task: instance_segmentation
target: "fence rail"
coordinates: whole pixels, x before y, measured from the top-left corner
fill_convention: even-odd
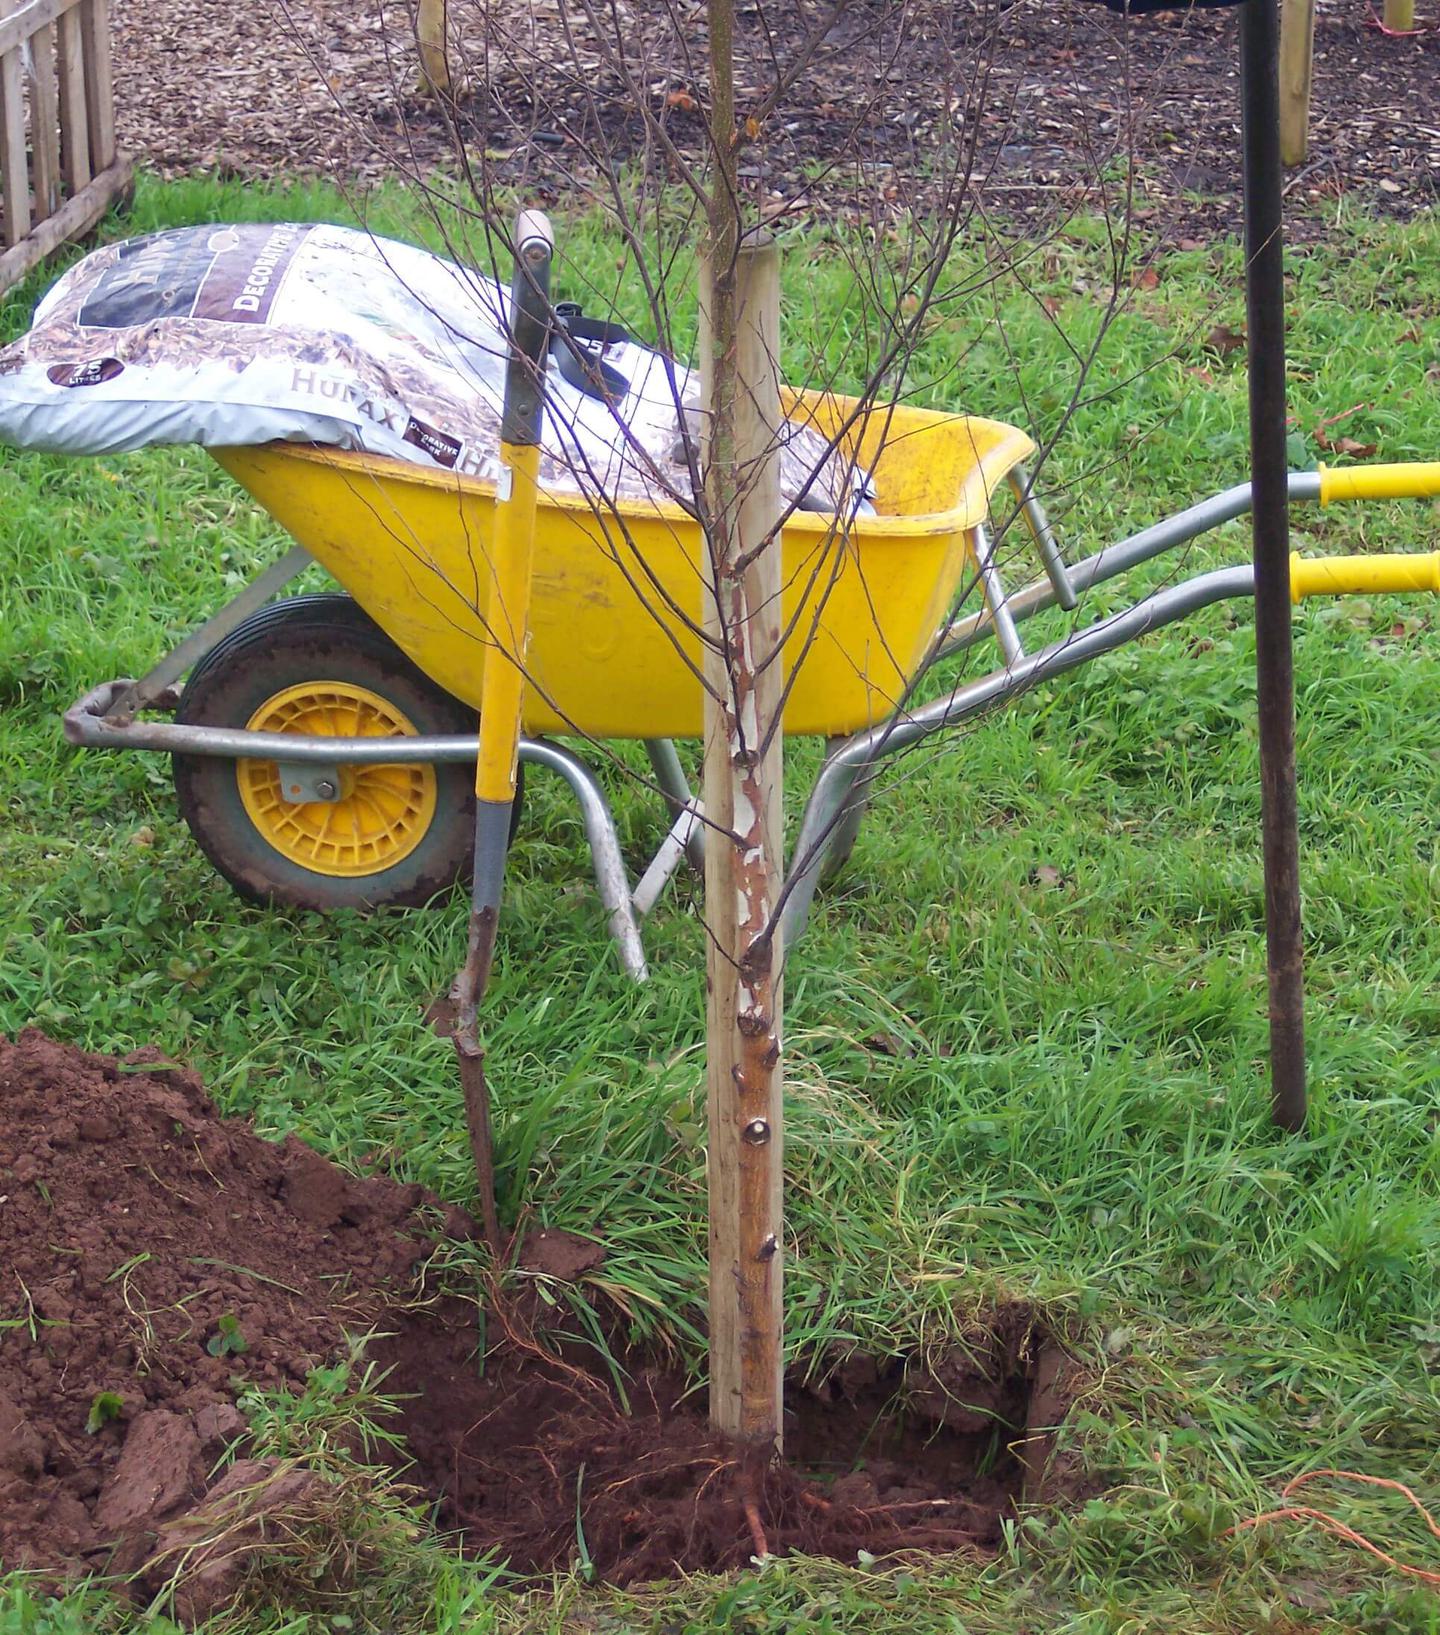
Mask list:
[[[130,183],[131,165],[116,153],[108,0],[0,0],[0,291],[12,285],[58,247],[91,228]]]

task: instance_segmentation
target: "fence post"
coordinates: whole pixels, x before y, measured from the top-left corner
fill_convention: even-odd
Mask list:
[[[62,14],[58,22],[59,60],[59,92],[63,179],[66,190],[72,197],[82,191],[91,178],[89,123],[86,102],[84,55],[84,41],[78,7],[73,7]]]
[[[41,221],[53,215],[60,204],[60,158],[55,44],[56,34],[54,24],[46,24],[31,39],[31,59],[28,77],[31,102],[31,140],[35,215]]]
[[[30,232],[30,215],[21,55],[18,47],[0,54],[0,201],[4,215],[4,232],[0,242],[6,250],[18,245]]]
[[[113,110],[113,89],[109,13],[107,0],[80,0],[80,12],[84,45],[84,72],[90,141],[90,158],[92,174],[98,175],[109,167],[116,158]]]

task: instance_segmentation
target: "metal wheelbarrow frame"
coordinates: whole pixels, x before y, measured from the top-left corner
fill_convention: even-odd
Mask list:
[[[805,805],[784,886],[784,944],[790,949],[803,931],[821,874],[842,861],[855,840],[870,781],[887,758],[1002,705],[1023,691],[1214,603],[1254,595],[1254,569],[1248,565],[1220,568],[1164,588],[1113,615],[1029,653],[1017,628],[1027,618],[1054,605],[1073,610],[1084,592],[1250,511],[1251,485],[1239,484],[1067,566],[1023,461],[1033,445],[1021,432],[1011,441],[998,440],[982,485],[986,507],[994,487],[1008,485],[1043,572],[1019,590],[1009,591],[996,565],[991,528],[966,502],[966,594],[979,587],[981,607],[946,622],[925,645],[902,696],[854,732],[828,734],[828,754]],[[311,553],[297,544],[142,678],[107,681],[84,695],[62,718],[67,739],[80,747],[137,749],[195,756],[276,761],[301,800],[326,800],[327,770],[376,762],[376,737],[319,737],[141,719],[142,712],[175,707],[181,676],[311,564]],[[684,858],[699,863],[704,827],[673,743],[666,737],[644,735],[651,766],[674,821],[646,871],[632,886],[604,788],[593,770],[575,750],[534,732],[520,741],[520,759],[564,777],[580,809],[601,900],[624,967],[638,981],[648,974],[639,924]],[[1440,553],[1292,560],[1292,597],[1366,591],[1440,590]],[[1440,463],[1348,468],[1290,475],[1291,503],[1440,494]],[[932,666],[988,637],[996,641],[1003,662],[989,674],[914,707],[908,702]],[[385,738],[385,763],[475,762],[477,739],[471,734]],[[223,451],[220,461],[232,470],[260,451]],[[366,458],[316,451],[321,460],[366,462]]]

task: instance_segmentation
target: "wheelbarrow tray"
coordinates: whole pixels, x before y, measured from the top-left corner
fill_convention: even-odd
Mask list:
[[[992,420],[888,405],[861,416],[842,444],[874,476],[880,514],[837,529],[833,516],[796,512],[783,533],[787,667],[799,665],[785,710],[786,733],[837,736],[870,727],[892,715],[943,625],[995,488],[1034,448],[1026,433]],[[528,734],[581,733],[602,738],[693,738],[702,735],[701,652],[703,538],[695,519],[674,504],[625,501],[613,512],[578,495],[546,493],[538,517],[524,729]],[[416,664],[447,691],[478,709],[486,625],[478,605],[479,566],[492,538],[496,501],[494,484],[369,455],[299,444],[216,450],[218,462],[341,584]],[[786,406],[829,437],[855,413],[855,400],[826,394],[793,394]],[[511,632],[496,637],[513,650]]]

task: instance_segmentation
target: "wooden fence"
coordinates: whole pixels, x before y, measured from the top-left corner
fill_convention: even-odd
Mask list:
[[[130,183],[131,165],[116,154],[108,0],[0,0],[0,291],[17,281],[60,245],[90,229]]]

